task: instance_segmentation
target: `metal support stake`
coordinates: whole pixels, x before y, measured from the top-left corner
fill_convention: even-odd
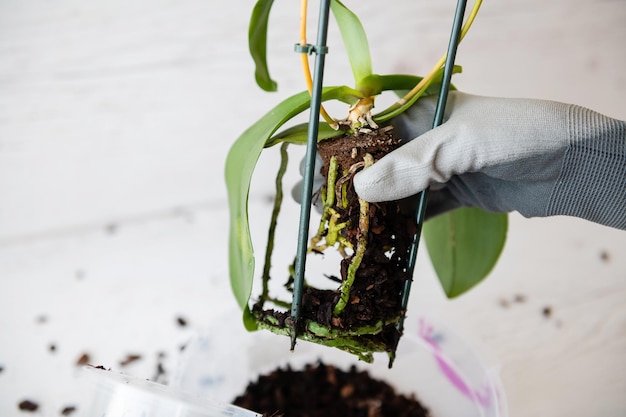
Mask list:
[[[330,0],[322,0],[320,4],[320,15],[318,24],[317,45],[307,50],[316,53],[310,109],[310,113],[305,161],[305,169],[303,177],[303,184],[295,270],[293,299],[291,309],[291,320],[289,324],[292,351],[295,347],[299,329],[299,322],[301,313],[302,295],[307,248],[313,184],[315,162],[317,149],[317,141],[322,90],[322,85],[326,48],[330,4]]]
[[[433,123],[433,129],[442,124],[444,116],[446,103],[453,71],[457,48],[459,43],[462,26],[467,0],[458,0],[444,68],[443,76]],[[419,194],[418,199],[418,207],[416,212],[417,230],[415,234],[410,248],[409,257],[407,264],[407,269],[409,278],[405,283],[403,291],[401,305],[403,310],[406,311],[408,303],[409,296],[421,234],[422,231],[428,195],[428,188]],[[404,328],[404,315],[398,324],[398,329],[401,333]]]

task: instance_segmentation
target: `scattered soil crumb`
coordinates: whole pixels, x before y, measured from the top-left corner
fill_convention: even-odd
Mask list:
[[[49,352],[51,353],[55,353],[57,349],[57,348],[56,344],[52,343],[51,343],[48,348]]]
[[[19,410],[24,411],[30,412],[34,412],[38,410],[39,408],[39,404],[33,401],[29,400],[22,400],[18,405]]]
[[[64,416],[68,416],[72,414],[76,411],[76,407],[74,406],[66,406],[61,410],[60,414]]]
[[[606,250],[602,250],[600,254],[600,258],[603,262],[608,263],[609,261],[610,263],[611,257],[610,253]]]
[[[128,354],[125,359],[124,359],[118,364],[122,367],[128,366],[130,364],[141,359],[142,357],[141,355],[137,354]]]
[[[119,226],[118,225],[114,223],[110,223],[105,226],[105,232],[110,235],[112,235],[118,232],[119,228]]]
[[[45,315],[43,314],[38,316],[37,316],[35,320],[37,324],[43,324],[47,323],[48,319],[49,318]]]
[[[545,318],[549,318],[551,317],[553,312],[551,307],[549,306],[547,306],[542,309],[542,313]]]
[[[166,372],[164,367],[162,363],[158,361],[155,375],[152,380],[155,382],[160,382],[164,383],[165,379]]]
[[[0,372],[1,374],[4,370],[4,368],[1,364],[0,366]]]
[[[516,303],[521,304],[525,303],[527,300],[527,296],[522,294],[515,294],[511,299],[507,298],[504,297],[500,298],[499,303],[501,307],[506,308],[510,307],[512,303]]]
[[[249,384],[244,393],[234,400],[234,404],[261,413],[266,417],[277,417],[281,416],[300,417],[428,417],[430,412],[414,397],[397,394],[391,386],[385,382],[373,378],[365,371],[359,371],[354,366],[346,371],[320,362],[316,364],[307,365],[302,371],[279,368],[266,375],[260,376],[257,381]]]
[[[154,376],[152,379],[152,381],[161,383],[165,384],[166,382],[166,371],[162,361],[166,358],[166,353],[164,352],[159,352],[158,354],[158,358],[156,371]]]
[[[176,320],[177,324],[182,327],[186,327],[187,325],[188,324],[186,319],[180,316],[176,318]]]
[[[89,364],[89,363],[91,360],[91,359],[89,355],[90,354],[84,353],[77,359],[76,364],[77,366],[81,366]]]

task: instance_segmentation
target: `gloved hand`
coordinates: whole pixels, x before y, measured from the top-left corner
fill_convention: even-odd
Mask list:
[[[371,202],[395,200],[413,195],[431,186],[427,213],[430,217],[461,206],[474,206],[495,212],[517,211],[527,217],[541,217],[555,215],[570,215],[613,227],[626,229],[626,123],[578,106],[542,100],[493,98],[476,96],[454,91],[449,93],[444,124],[430,131],[437,98],[422,98],[406,112],[394,119],[392,123],[400,137],[412,140],[356,175],[354,179],[355,189],[361,198]]]
[[[325,180],[321,173],[321,169],[323,165],[323,160],[318,154],[315,159],[313,183],[312,189],[313,193],[311,202],[313,206],[318,213],[322,213],[322,202],[318,192],[323,184],[325,183]],[[301,177],[291,190],[292,197],[296,202],[300,203],[302,202],[303,184],[303,179]],[[299,169],[300,174],[303,178],[306,165],[304,157],[300,162]]]

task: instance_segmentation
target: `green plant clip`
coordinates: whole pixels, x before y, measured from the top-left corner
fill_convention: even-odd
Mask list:
[[[310,55],[314,53],[319,55],[320,54],[327,54],[329,50],[327,46],[324,46],[308,44],[303,45],[301,44],[295,44],[294,47],[294,51],[298,53],[306,53]]]

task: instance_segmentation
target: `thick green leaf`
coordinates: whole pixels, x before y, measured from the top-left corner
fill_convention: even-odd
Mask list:
[[[431,261],[447,296],[453,298],[465,292],[477,284],[486,277],[495,265],[504,246],[507,232],[508,220],[508,214],[498,214],[487,212],[477,208],[460,208],[436,217],[424,223],[423,234]]]
[[[231,286],[238,303],[245,313],[244,318],[252,318],[248,309],[248,301],[251,292],[254,269],[254,256],[249,229],[247,203],[250,184],[254,168],[267,139],[282,125],[291,118],[305,110],[309,107],[310,97],[307,91],[283,101],[243,133],[232,146],[227,157],[225,169],[225,176],[229,200],[230,216],[229,261]],[[250,328],[253,324],[246,321],[246,326]]]
[[[254,268],[254,255],[250,235],[247,205],[249,189],[253,172],[258,159],[263,149],[270,141],[271,136],[286,122],[310,107],[310,94],[305,91],[283,101],[270,111],[242,134],[235,142],[228,153],[225,170],[225,176],[229,201],[230,216],[229,261],[231,284],[236,300],[245,313],[243,317],[253,320],[248,309],[247,303],[251,293]],[[353,89],[346,87],[329,87],[322,90],[322,101],[335,99],[349,103],[354,101]],[[247,321],[246,325],[251,329],[255,323]]]
[[[272,92],[277,90],[277,84],[270,76],[267,61],[267,32],[269,15],[273,4],[273,0],[258,0],[254,8],[250,19],[248,36],[249,50],[255,64],[255,78],[257,83],[263,90]]]
[[[375,94],[367,90],[361,83],[362,80],[372,74],[372,65],[369,46],[365,31],[360,21],[357,16],[338,0],[331,1],[331,9],[339,27],[340,31],[351,66],[355,81],[356,88],[361,91],[367,97]]]

